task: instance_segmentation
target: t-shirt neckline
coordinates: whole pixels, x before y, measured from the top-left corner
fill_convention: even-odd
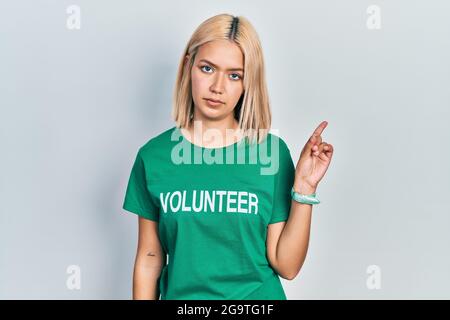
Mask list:
[[[176,126],[175,125],[174,130],[178,130],[178,131],[182,138],[182,140],[186,141],[189,145],[199,149],[206,150],[217,150],[231,148],[239,144],[240,146],[242,143],[245,139],[245,137],[243,137],[238,141],[226,146],[218,147],[210,147],[200,146],[189,141],[183,134],[180,128]]]

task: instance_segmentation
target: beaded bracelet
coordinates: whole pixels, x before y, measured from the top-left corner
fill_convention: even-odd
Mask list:
[[[316,193],[310,194],[311,195],[306,195],[295,192],[294,188],[292,187],[291,193],[292,199],[300,203],[315,205],[313,204],[319,204],[320,202],[316,197]]]

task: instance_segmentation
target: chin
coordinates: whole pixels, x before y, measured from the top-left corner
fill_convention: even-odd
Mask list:
[[[223,113],[223,106],[213,107],[212,107],[205,103],[201,108],[201,110],[200,111],[205,114],[209,114],[213,115],[213,114],[215,115]]]
[[[223,114],[218,112],[206,112],[202,114],[204,115],[204,117],[211,120],[219,120],[219,119],[223,118]]]
[[[199,110],[202,115],[205,119],[216,120],[220,119],[224,117],[223,111],[209,107],[208,106],[204,108],[202,108]]]

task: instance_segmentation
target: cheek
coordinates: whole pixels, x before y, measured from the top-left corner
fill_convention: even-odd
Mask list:
[[[191,75],[191,81],[192,91],[195,92],[197,91],[198,85],[198,78],[193,72]]]
[[[243,86],[241,81],[240,83],[236,84],[233,87],[232,85],[232,90],[231,95],[236,102],[238,101],[241,96],[243,92]]]
[[[207,78],[202,76],[202,75],[194,71],[193,73],[192,71],[191,78],[192,86],[193,90],[198,91],[205,89],[203,88],[208,88],[209,86]]]

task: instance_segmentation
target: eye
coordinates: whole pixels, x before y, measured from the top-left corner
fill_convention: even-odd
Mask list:
[[[235,80],[241,80],[242,79],[240,75],[235,73],[231,75],[235,75],[239,78],[236,79],[232,79]]]
[[[200,68],[202,71],[206,71],[206,73],[210,73],[209,71],[204,69],[204,68],[208,68],[212,70],[212,68],[211,67],[207,65],[202,65],[204,66],[200,66]],[[235,73],[231,74],[232,76],[234,75],[238,77],[236,78],[232,78],[232,80],[237,81],[241,80],[242,78],[239,74]]]
[[[207,65],[202,66],[201,67],[200,66],[201,70],[205,70],[202,68],[207,68],[212,69]],[[207,73],[209,73],[208,71]]]

